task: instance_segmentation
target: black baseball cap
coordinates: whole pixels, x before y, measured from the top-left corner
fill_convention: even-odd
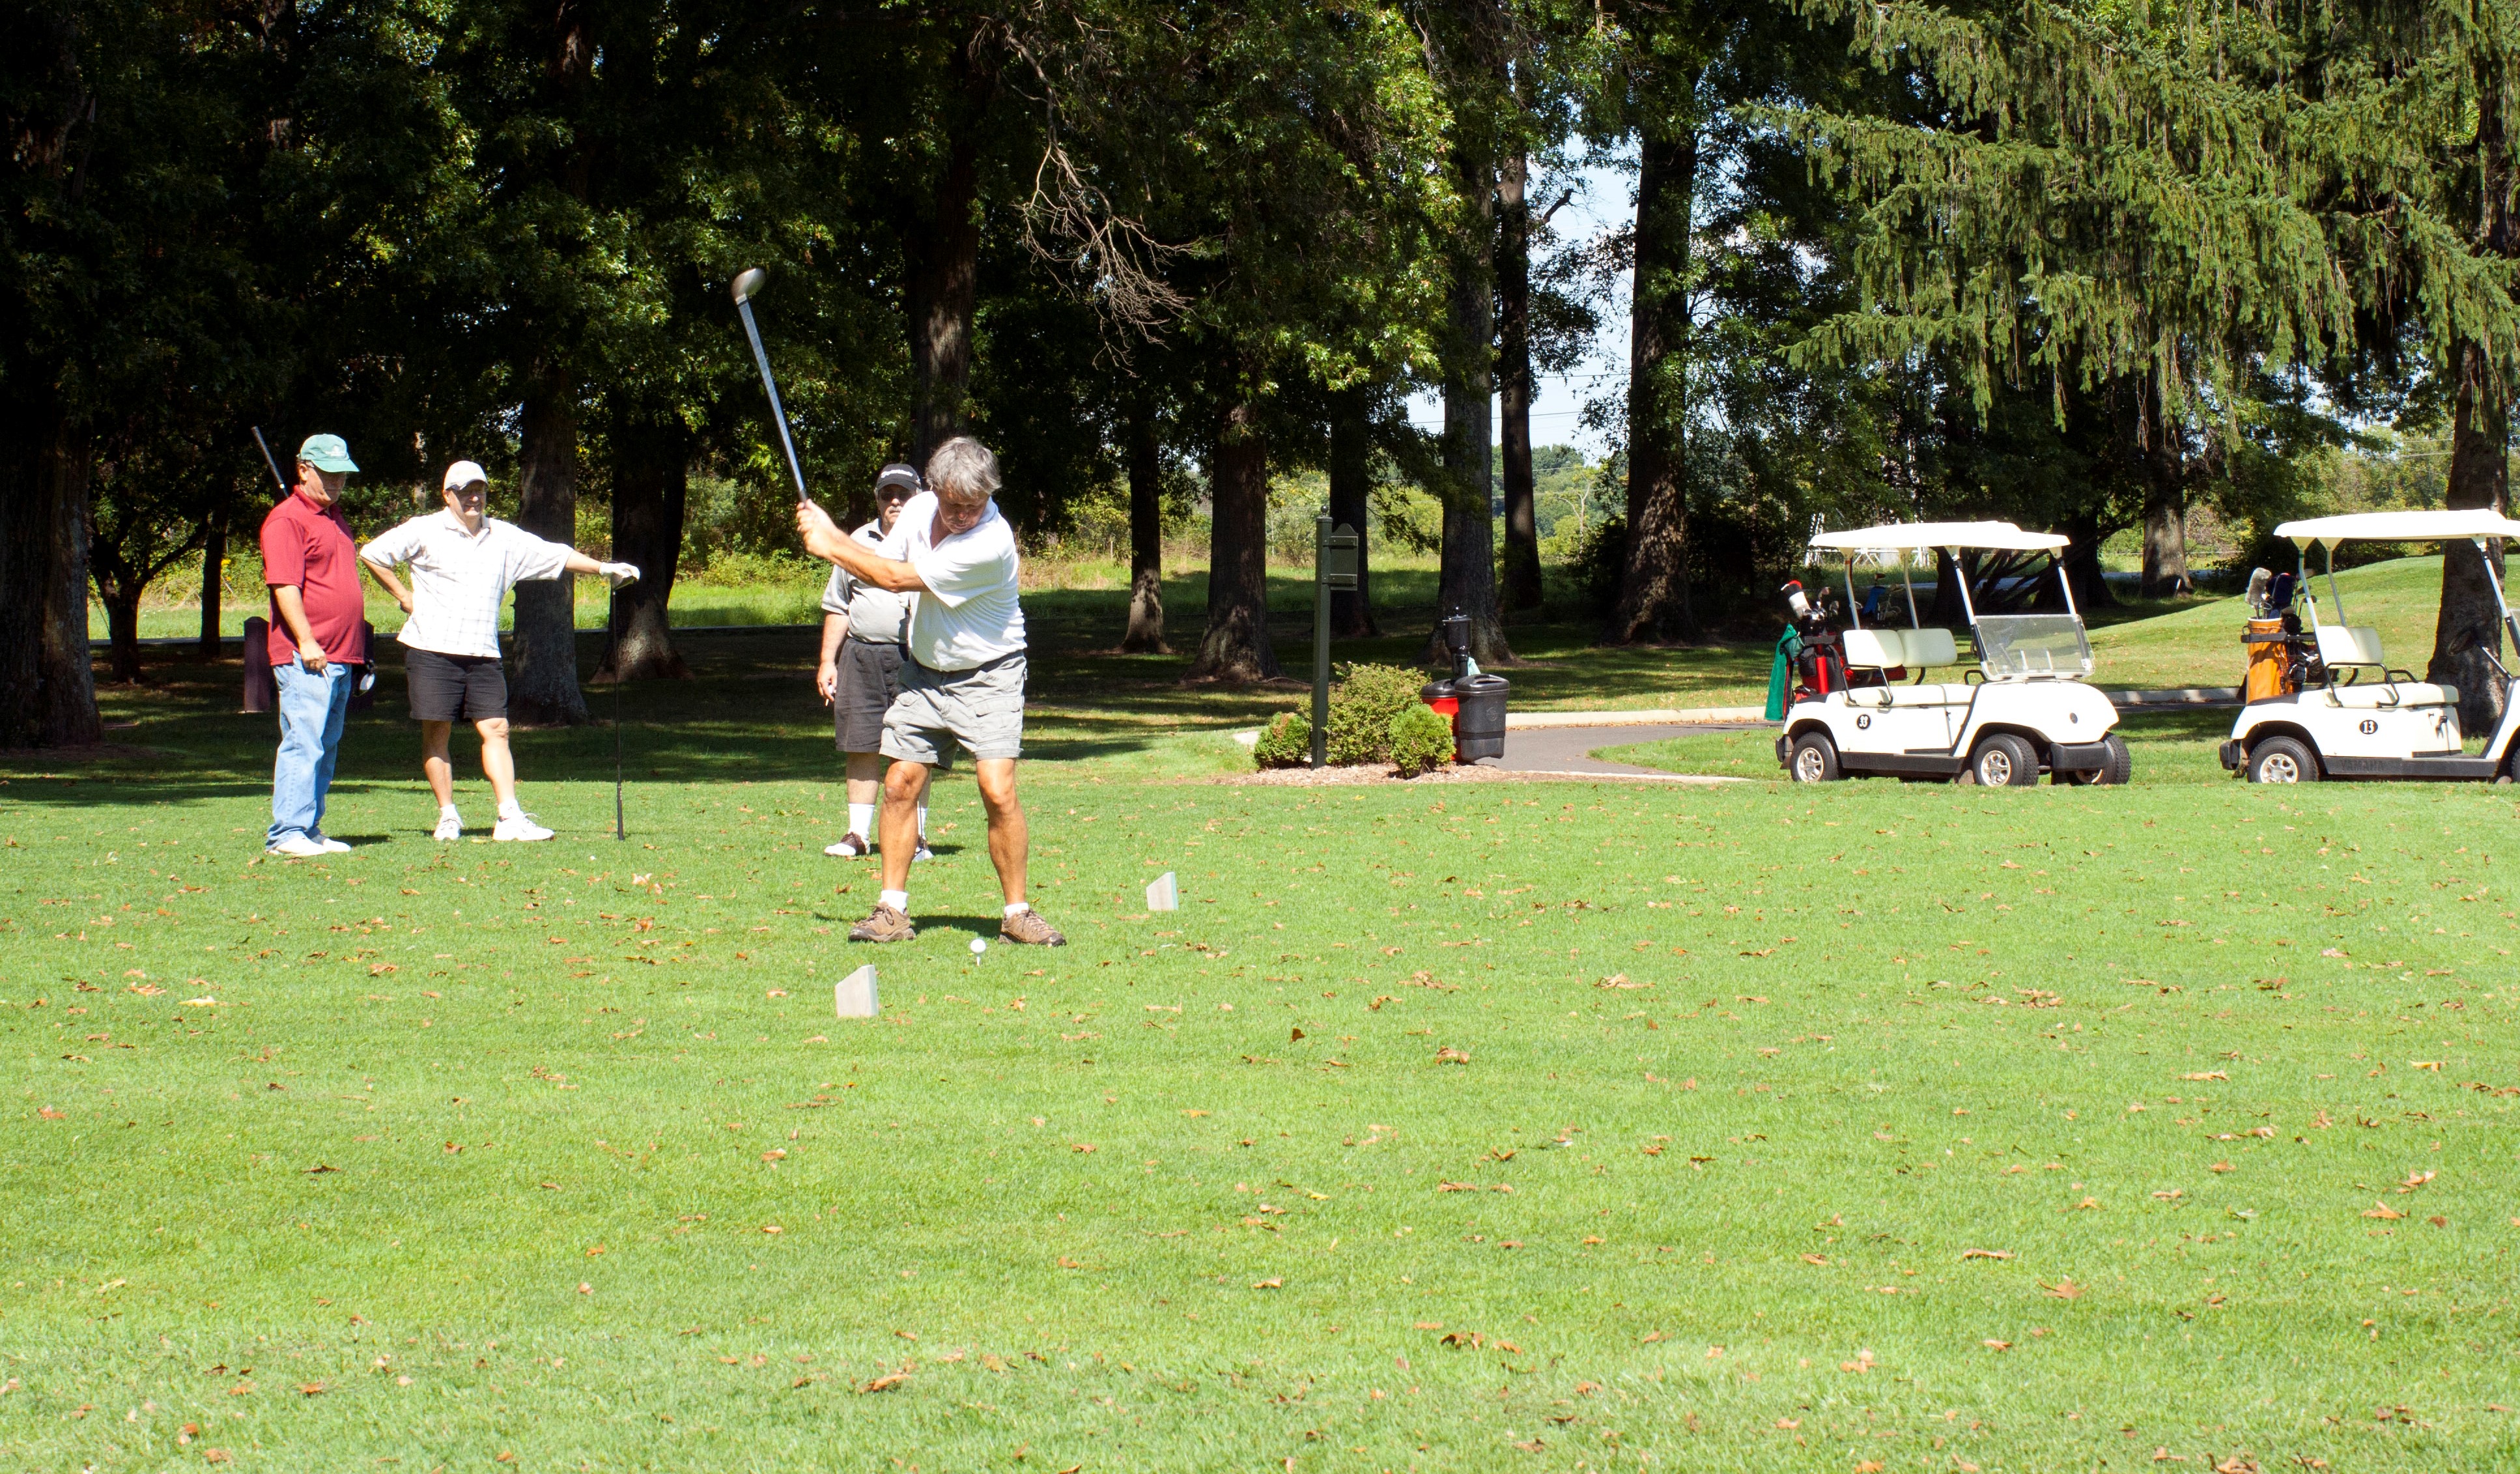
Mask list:
[[[914,467],[901,463],[893,463],[881,468],[875,484],[875,493],[878,500],[905,499],[916,495],[924,489],[920,473]]]

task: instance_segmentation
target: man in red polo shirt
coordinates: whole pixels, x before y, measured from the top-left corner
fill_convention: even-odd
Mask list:
[[[323,835],[321,824],[357,665],[366,662],[364,605],[356,545],[338,504],[349,473],[357,470],[340,436],[317,433],[303,441],[296,458],[297,483],[261,524],[260,539],[265,580],[271,589],[268,650],[276,681],[282,738],[275,767],[272,824],[265,838],[268,852],[295,859],[346,852],[350,846]]]

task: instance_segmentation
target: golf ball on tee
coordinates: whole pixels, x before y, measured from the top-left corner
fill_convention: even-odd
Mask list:
[[[976,956],[985,953],[988,945],[984,939],[975,937],[969,942],[969,951]]]

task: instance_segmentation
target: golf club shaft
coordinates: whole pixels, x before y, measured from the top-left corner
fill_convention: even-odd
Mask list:
[[[254,425],[252,432],[277,485],[284,495],[290,490],[289,484],[283,475],[259,426]]]
[[[800,503],[809,499],[799,462],[793,446],[784,409],[767,355],[748,299],[739,299],[737,304],[774,413],[774,418],[795,483]]]

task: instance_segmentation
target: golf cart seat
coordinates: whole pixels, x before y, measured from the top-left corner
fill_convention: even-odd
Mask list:
[[[1847,631],[1841,636],[1848,665],[1859,668],[1925,668],[1958,663],[1957,642],[1951,630],[1935,628],[1902,630],[1884,627]],[[1847,694],[1849,705],[1880,707],[1965,705],[1971,700],[1971,688],[1961,683],[1926,684],[1856,688]]]
[[[1840,637],[1847,665],[1856,668],[1922,668],[1958,663],[1957,643],[1952,631],[1938,628],[1899,630],[1890,626],[1849,630]]]
[[[2320,660],[2329,667],[2344,666],[2384,667],[2383,648],[2376,627],[2364,626],[2351,627],[2323,626],[2317,630],[2317,647]]]
[[[2460,696],[2456,687],[2429,683],[2408,682],[2372,682],[2323,688],[2326,704],[2333,707],[2353,709],[2385,709],[2455,705]]]

